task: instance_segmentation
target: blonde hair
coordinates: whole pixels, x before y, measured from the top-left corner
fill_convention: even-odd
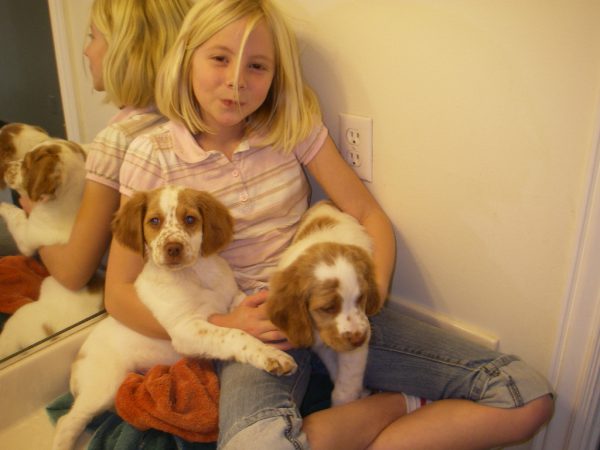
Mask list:
[[[246,30],[240,51],[243,52],[245,42],[253,27],[263,19],[272,33],[275,50],[275,64],[274,77],[267,97],[262,105],[246,119],[246,133],[260,137],[262,145],[271,145],[288,153],[312,131],[315,122],[320,116],[320,109],[316,96],[303,79],[295,35],[280,12],[269,0],[198,0],[184,21],[179,35],[160,68],[156,85],[156,102],[161,112],[171,120],[183,122],[193,134],[211,131],[201,118],[201,109],[194,95],[192,84],[192,62],[194,51],[223,28],[241,19],[247,19]]]
[[[95,0],[91,10],[90,21],[104,37],[107,43],[107,51],[103,61],[103,81],[106,94],[106,100],[120,107],[124,106],[145,107],[154,104],[155,81],[159,66],[167,51],[176,38],[184,18],[193,4],[193,0]]]

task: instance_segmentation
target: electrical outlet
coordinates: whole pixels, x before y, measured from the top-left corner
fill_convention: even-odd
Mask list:
[[[372,120],[371,118],[342,113],[339,115],[340,121],[340,149],[344,158],[362,180],[372,182],[372,161],[373,157],[372,136]]]

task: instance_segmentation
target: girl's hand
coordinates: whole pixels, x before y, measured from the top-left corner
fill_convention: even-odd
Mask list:
[[[286,337],[268,318],[265,302],[268,294],[265,290],[258,293],[248,296],[238,305],[226,315],[214,315],[208,320],[212,323],[216,325],[240,329],[268,344],[282,350],[287,350],[292,348]]]

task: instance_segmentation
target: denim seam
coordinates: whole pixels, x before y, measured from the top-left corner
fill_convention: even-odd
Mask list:
[[[512,362],[520,360],[515,355],[503,355],[498,358],[482,366],[474,372],[479,372],[475,380],[469,393],[469,399],[476,401],[481,400],[491,380],[497,378],[503,374],[502,369]],[[510,375],[505,374],[507,380],[505,387],[511,397],[514,406],[517,407],[524,405],[521,394],[513,379]]]
[[[286,437],[291,433],[291,417],[296,416],[301,420],[300,416],[296,414],[294,408],[289,407],[285,408],[266,408],[256,412],[252,416],[247,416],[236,422],[230,429],[228,435],[223,437],[220,443],[220,447],[227,443],[236,435],[240,432],[247,429],[262,420],[271,419],[283,418],[287,424],[285,433]],[[242,427],[238,425],[242,423]]]
[[[286,428],[284,433],[288,441],[293,445],[295,449],[300,450],[302,450],[302,446],[294,436],[292,432],[293,426],[292,422],[289,415],[285,415],[284,418],[287,424]]]

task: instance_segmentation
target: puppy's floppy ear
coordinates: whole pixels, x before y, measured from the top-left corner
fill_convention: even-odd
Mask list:
[[[56,192],[62,182],[62,173],[59,169],[60,161],[60,146],[52,142],[47,144],[41,144],[33,150],[25,155],[23,159],[23,165],[27,168],[27,172],[24,176],[24,187],[29,197],[35,202],[46,201],[54,198]]]
[[[120,208],[113,218],[112,225],[113,235],[118,242],[134,251],[143,255],[144,251],[144,242],[143,223],[147,208],[148,198],[148,193],[139,191],[135,193],[126,203],[122,204]]]
[[[371,259],[369,258],[364,261],[364,267],[363,274],[365,278],[366,288],[365,297],[366,295],[366,300],[365,313],[369,316],[373,315],[379,312],[383,305],[382,299],[380,297],[378,287],[376,282],[374,266]]]
[[[202,217],[202,229],[203,235],[201,249],[202,255],[206,256],[217,252],[224,248],[231,240],[233,236],[233,218],[226,207],[209,193],[201,191],[195,191],[193,194],[195,203]]]
[[[373,315],[380,311],[383,304],[380,297],[375,275],[374,264],[369,254],[361,247],[350,245],[345,248],[344,254],[352,261],[358,277],[362,292],[366,299],[365,306],[365,312],[368,316]]]
[[[269,295],[267,301],[267,312],[271,321],[281,330],[285,333],[291,343],[298,347],[310,347],[313,343],[313,337],[311,320],[308,305],[310,290],[309,286],[310,281],[305,277],[296,262],[282,271],[275,272],[269,282]]]

